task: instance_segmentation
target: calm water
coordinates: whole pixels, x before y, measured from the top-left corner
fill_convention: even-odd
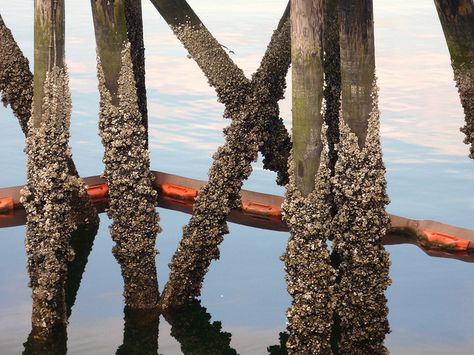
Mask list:
[[[459,129],[463,121],[462,111],[452,77],[449,56],[432,0],[407,1],[376,0],[375,5],[376,58],[382,116],[382,137],[391,205],[389,212],[417,219],[432,219],[474,230],[474,163],[466,157],[468,150]],[[144,0],[144,16],[152,169],[205,180],[213,151],[223,142],[221,130],[227,123],[221,117],[223,109],[195,63],[186,57],[186,53],[154,8]],[[471,264],[454,260],[429,257],[413,245],[389,246],[392,259],[391,276],[394,282],[387,292],[390,310],[389,319],[392,331],[385,342],[393,354],[471,354],[473,346],[474,309],[471,304],[474,293],[474,274]],[[266,354],[266,347],[278,343],[278,333],[285,329],[285,311],[290,301],[285,289],[283,266],[278,257],[283,253],[288,235],[284,233],[264,231],[231,224],[231,232],[221,246],[221,260],[213,263],[203,289],[202,304],[215,321],[222,321],[222,330],[232,334],[232,347],[242,354]],[[68,327],[68,349],[71,354],[113,354],[123,341],[123,321],[122,281],[119,269],[111,253],[112,243],[107,231],[108,219],[102,214],[101,227],[94,244]],[[78,169],[83,176],[96,175],[102,171],[102,148],[97,133],[98,94],[95,73],[95,52],[92,21],[88,2],[70,0],[67,4],[66,54],[70,73],[74,110],[72,120],[71,144]],[[219,41],[235,52],[232,57],[248,76],[256,69],[272,32],[286,5],[285,1],[228,0],[221,6],[210,0],[189,0],[190,4]],[[23,247],[24,227],[0,229],[0,354],[20,353],[30,331],[30,290],[27,286],[26,257]],[[16,120],[8,109],[0,108],[0,150],[0,186],[24,184],[25,178],[24,141]],[[32,2],[0,0],[0,12],[28,58],[32,58]],[[179,241],[181,228],[190,217],[177,212],[160,210],[163,230],[158,239],[158,247],[161,252],[157,259],[160,287],[167,281],[168,263]],[[280,194],[284,191],[274,184],[274,173],[263,171],[259,162],[254,165],[254,173],[244,187],[252,190]],[[180,344],[170,334],[170,327],[162,318],[159,333],[159,353],[180,354]],[[287,99],[281,103],[282,114],[289,126],[291,118],[291,102]]]

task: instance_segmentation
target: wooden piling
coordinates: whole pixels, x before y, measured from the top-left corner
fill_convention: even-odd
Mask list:
[[[155,247],[158,229],[158,215],[155,210],[157,195],[153,188],[147,141],[146,99],[145,101],[143,41],[141,26],[141,1],[119,0],[112,2],[104,0],[91,0],[91,4],[96,37],[98,60],[98,72],[101,110],[99,123],[100,133],[105,150],[104,157],[105,168],[104,176],[108,183],[111,202],[107,214],[113,221],[110,229],[112,238],[116,243],[113,249],[114,255],[120,265],[124,282],[125,304],[132,309],[148,309],[157,307],[159,295],[155,259],[157,253]]]
[[[315,182],[315,177],[318,171],[322,147],[321,138],[321,132],[323,121],[322,110],[323,88],[322,41],[323,9],[323,1],[303,1],[299,0],[291,2],[291,19],[292,27],[291,31],[292,61],[293,108],[292,113],[293,133],[292,137],[293,143],[293,159],[297,186],[305,197],[314,190]]]
[[[372,109],[372,100],[371,96],[375,73],[375,55],[373,21],[373,11],[372,0],[361,0],[356,2],[349,0],[339,0],[340,41],[341,79],[342,100],[341,107],[343,118],[358,138],[359,147],[364,147],[368,126],[368,118]]]
[[[454,73],[454,77],[464,111],[466,125],[460,129],[466,136],[464,143],[470,144],[470,158],[474,159],[474,4],[472,0],[434,0],[438,14],[443,30],[451,58],[451,62]]]
[[[34,19],[34,92],[33,105],[34,109],[32,115],[33,127],[39,127],[41,123],[43,114],[44,84],[47,72],[50,72],[55,65],[60,68],[64,68],[65,29],[65,9],[63,0],[35,0],[34,5],[35,16]]]

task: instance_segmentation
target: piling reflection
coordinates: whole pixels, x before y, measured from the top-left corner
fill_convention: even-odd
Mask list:
[[[238,353],[230,346],[231,338],[231,334],[227,332],[222,331],[222,324],[218,321],[211,322],[211,316],[201,304],[199,300],[193,300],[186,305],[174,310],[169,310],[163,314],[166,320],[171,326],[171,335],[180,343],[182,353],[187,355],[210,354],[218,354],[233,355]]]
[[[92,226],[90,225],[75,231],[71,236],[70,245],[74,252],[75,258],[67,264],[67,279],[64,288],[65,300],[66,306],[63,317],[68,320],[71,314],[88,260],[98,229],[97,225]],[[24,350],[23,354],[33,354],[58,355],[67,353],[67,327],[65,324],[56,327],[49,332],[44,333],[44,329],[33,326],[27,340],[24,344]]]
[[[135,309],[126,306],[124,309],[124,327],[123,342],[116,352],[117,355],[150,355],[158,353],[159,316],[159,313],[155,311]]]

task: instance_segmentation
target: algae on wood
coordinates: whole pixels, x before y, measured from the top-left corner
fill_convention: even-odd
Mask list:
[[[293,107],[292,111],[293,131],[292,135],[293,149],[293,161],[297,187],[305,197],[314,190],[315,175],[317,175],[322,147],[321,140],[321,132],[323,121],[322,110],[323,88],[322,43],[323,1],[294,1],[291,8],[292,28],[292,38],[291,42],[292,62]]]
[[[470,144],[470,158],[474,159],[474,4],[472,0],[434,0],[444,33],[451,58],[451,62],[456,83],[465,115],[465,126],[460,129],[466,135],[464,143]]]
[[[335,273],[330,263],[329,252],[326,244],[331,220],[329,194],[329,164],[323,128],[323,54],[322,45],[324,5],[322,0],[292,0],[291,5],[291,14],[292,36],[291,40],[293,95],[293,148],[289,166],[290,179],[286,187],[285,200],[282,207],[284,220],[287,224],[290,231],[290,237],[282,259],[285,263],[287,289],[292,298],[292,303],[287,312],[287,328],[289,336],[286,346],[289,354],[330,354],[330,339],[333,313],[335,301],[332,289],[335,281]]]

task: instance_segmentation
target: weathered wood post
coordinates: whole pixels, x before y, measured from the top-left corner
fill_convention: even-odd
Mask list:
[[[324,5],[322,0],[291,0],[291,50],[292,58],[293,106],[292,116],[293,124],[293,148],[290,167],[290,181],[286,188],[286,194],[283,206],[284,218],[290,230],[290,238],[283,258],[285,265],[287,288],[292,298],[292,304],[287,312],[289,337],[287,347],[289,354],[330,354],[330,341],[334,302],[332,289],[335,279],[335,273],[330,263],[328,248],[326,244],[330,223],[329,180],[328,158],[323,129],[323,50],[322,44],[324,13]]]
[[[185,0],[150,0],[157,9],[208,79],[210,85],[215,88],[219,101],[225,105],[224,117],[233,118],[239,115],[248,97],[252,94],[251,81],[246,78],[242,70],[237,67],[223,47],[212,35],[189,5]],[[264,168],[277,172],[277,183],[283,185],[288,181],[287,168],[287,162],[291,145],[288,133],[280,117],[267,114],[264,118],[266,124],[261,126],[259,134],[263,141],[259,148],[263,156]],[[285,27],[289,13],[289,4],[279,23],[271,42],[266,50],[266,56],[273,59],[275,51],[287,44],[289,36],[289,32]],[[288,70],[289,60],[275,60],[274,64],[281,73]],[[279,87],[279,80],[273,80],[274,87]],[[275,97],[279,97],[278,93],[274,93]]]
[[[390,282],[389,275],[389,257],[381,242],[389,227],[389,217],[385,210],[389,200],[386,193],[385,168],[383,163],[379,133],[378,93],[375,74],[375,59],[372,0],[351,1],[347,0],[339,0],[341,79],[342,95],[340,125],[340,141],[337,147],[337,159],[334,176],[332,182],[336,211],[331,228],[334,252],[339,256],[336,312],[340,321],[340,337],[336,352],[356,354],[382,354],[387,353],[383,343],[386,334],[389,330],[387,318],[388,310],[384,293]]]
[[[153,177],[151,173],[147,143],[146,106],[145,102],[141,10],[141,2],[132,0],[117,0],[113,2],[102,0],[91,0],[97,46],[100,101],[100,133],[105,150],[104,158],[105,168],[104,176],[109,186],[110,203],[108,213],[113,222],[110,228],[112,239],[117,243],[112,250],[120,266],[124,280],[125,304],[132,309],[148,309],[157,307],[159,296],[155,259],[157,252],[155,248],[159,217],[155,210],[157,195],[152,185]]]
[[[64,64],[64,1],[35,0],[35,71],[37,75],[34,87],[32,117],[29,121],[26,151],[28,155],[28,183],[23,192],[22,201],[27,212],[26,250],[28,257],[28,268],[33,301],[32,319],[33,333],[40,337],[49,338],[58,328],[65,329],[67,318],[65,295],[65,286],[67,275],[67,264],[75,255],[70,246],[70,235],[77,227],[72,206],[73,199],[81,188],[80,180],[68,174],[71,155],[68,145],[71,105],[67,74]]]
[[[472,0],[434,0],[438,14],[444,33],[451,58],[451,62],[456,83],[465,115],[465,126],[460,129],[466,136],[464,142],[470,145],[470,158],[474,159],[474,4]]]

